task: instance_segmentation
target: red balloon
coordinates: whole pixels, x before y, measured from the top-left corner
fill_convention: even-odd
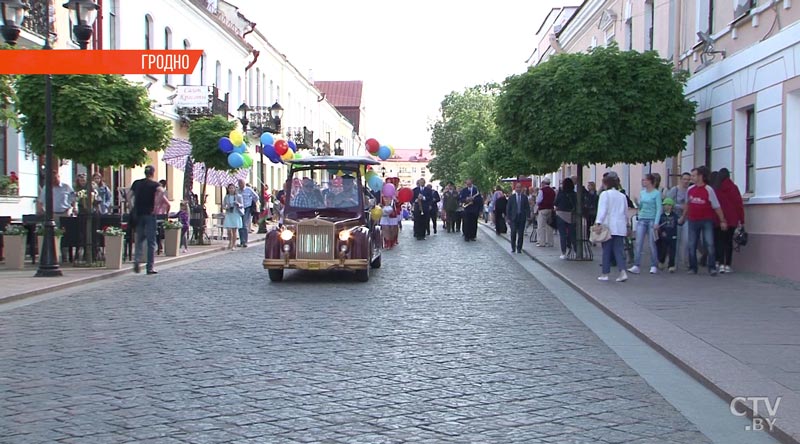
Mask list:
[[[279,156],[283,156],[290,148],[287,141],[281,139],[276,141],[275,142],[273,146],[274,146],[275,151]]]
[[[377,153],[380,147],[380,146],[379,142],[375,139],[373,138],[369,138],[365,143],[368,152],[372,154],[373,154]]]
[[[397,191],[397,198],[400,203],[406,203],[410,202],[413,198],[413,193],[412,189],[405,187],[404,187]]]

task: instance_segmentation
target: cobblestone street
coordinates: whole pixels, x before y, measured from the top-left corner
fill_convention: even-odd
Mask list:
[[[413,241],[408,223],[398,248],[384,253],[383,268],[374,271],[368,284],[355,283],[350,274],[287,272],[284,283],[272,285],[261,267],[262,245],[161,271],[158,276],[132,275],[86,289],[74,289],[64,296],[0,313],[0,441],[11,443],[239,443],[327,442],[332,443],[456,442],[495,443],[702,443],[710,442],[510,256],[482,233],[474,244],[442,232],[423,241]]]

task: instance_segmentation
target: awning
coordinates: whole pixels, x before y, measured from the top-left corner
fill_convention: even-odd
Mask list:
[[[191,145],[189,141],[184,139],[172,138],[170,144],[165,151],[162,160],[166,163],[186,173],[187,162],[192,169],[189,173],[196,182],[203,183],[205,178],[205,183],[214,186],[226,186],[229,184],[236,184],[239,179],[247,180],[249,173],[249,169],[238,169],[233,175],[227,171],[222,171],[210,168],[206,177],[206,166],[201,162],[193,162],[191,159]]]

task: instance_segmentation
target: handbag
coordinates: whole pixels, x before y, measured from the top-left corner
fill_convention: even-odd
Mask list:
[[[591,229],[589,238],[590,242],[595,243],[602,243],[608,241],[611,237],[610,229],[607,225],[601,224],[598,230],[595,226]]]

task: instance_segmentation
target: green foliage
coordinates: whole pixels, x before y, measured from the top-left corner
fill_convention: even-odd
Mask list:
[[[686,79],[684,75],[674,75],[671,64],[653,52],[641,53],[633,51],[620,52],[616,46],[595,48],[590,53],[560,54],[522,74],[509,77],[504,84],[502,94],[497,98],[496,120],[500,138],[514,151],[509,157],[518,161],[524,159],[551,171],[561,163],[586,164],[642,163],[661,160],[679,153],[685,148],[685,139],[694,129],[695,104],[684,98],[683,91]]]
[[[433,179],[443,182],[452,181],[460,186],[466,178],[473,178],[475,184],[482,189],[487,189],[497,182],[500,175],[487,164],[491,141],[494,137],[495,129],[493,114],[494,101],[498,91],[498,84],[489,84],[470,87],[461,92],[452,92],[445,97],[441,105],[441,115],[431,127],[431,149],[435,157],[428,165],[433,174]]]
[[[55,156],[72,160],[85,165],[94,164],[102,167],[119,165],[132,167],[146,163],[148,151],[160,151],[168,146],[172,132],[171,122],[157,118],[152,112],[146,89],[132,84],[120,75],[52,75],[53,140]],[[45,152],[45,75],[21,75],[16,78],[17,106],[22,116],[22,129],[33,153],[41,155]]]
[[[189,139],[192,146],[192,157],[195,161],[204,163],[206,167],[218,170],[226,170],[230,171],[234,169],[229,166],[227,159],[227,155],[221,152],[219,148],[219,141],[221,137],[227,137],[230,132],[236,128],[236,122],[228,120],[220,116],[215,116],[198,119],[192,122],[189,128]]]
[[[14,82],[14,76],[4,74],[0,76],[0,126],[12,126],[18,128],[20,124],[16,110],[13,104],[15,104],[17,100],[15,91],[13,86]],[[11,50],[11,47],[6,44],[0,45],[0,49],[5,50]]]

